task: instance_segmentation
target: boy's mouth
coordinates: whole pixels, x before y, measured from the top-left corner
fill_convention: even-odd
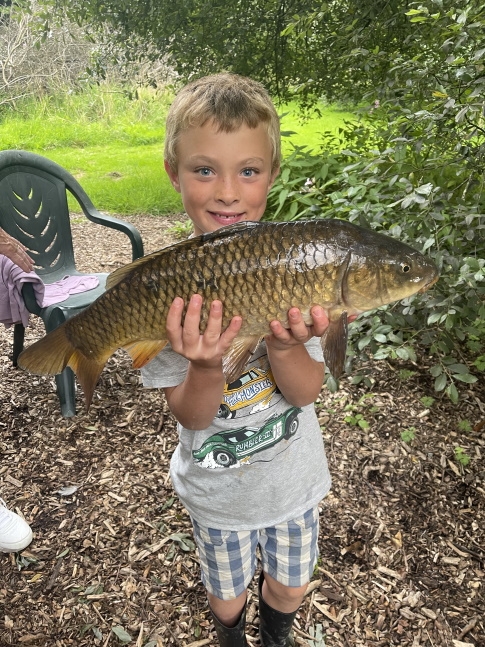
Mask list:
[[[210,212],[211,216],[222,222],[229,223],[234,221],[239,220],[244,217],[244,212],[240,213],[226,213],[214,212]]]

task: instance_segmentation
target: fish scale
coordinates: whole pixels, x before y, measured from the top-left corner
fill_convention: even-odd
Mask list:
[[[223,361],[223,369],[228,383],[238,377],[261,337],[270,333],[269,323],[276,319],[287,325],[287,312],[293,306],[300,308],[306,324],[311,324],[310,308],[320,304],[327,312],[330,324],[322,340],[325,360],[330,370],[336,377],[342,372],[345,359],[348,317],[406,297],[433,284],[439,278],[436,268],[430,260],[409,246],[386,236],[341,220],[315,220],[286,223],[241,223],[179,243],[149,255],[117,270],[108,277],[106,292],[86,309],[25,350],[19,358],[19,366],[44,375],[58,373],[68,365],[74,370],[82,385],[89,405],[98,378],[108,358],[119,348],[125,348],[132,357],[134,366],[139,368],[152,359],[167,343],[166,322],[168,311],[175,297],[182,297],[186,305],[193,294],[197,293],[204,297],[200,328],[205,331],[211,302],[216,298],[223,302],[223,327],[227,326],[234,315],[242,316],[241,330]]]

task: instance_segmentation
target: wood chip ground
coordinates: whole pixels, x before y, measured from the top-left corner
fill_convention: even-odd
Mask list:
[[[129,645],[135,647],[199,647],[217,644],[199,574],[189,518],[174,494],[169,477],[169,461],[177,441],[174,421],[160,392],[143,388],[125,353],[118,351],[102,374],[89,414],[85,414],[82,392],[78,390],[78,416],[69,419],[61,418],[52,378],[33,376],[13,368],[10,360],[13,332],[0,327],[0,495],[29,521],[35,534],[32,544],[20,555],[0,555],[0,646],[75,647]],[[458,405],[436,395],[426,369],[427,357],[421,357],[418,364],[373,362],[367,366],[375,382],[371,390],[351,385],[346,378],[335,395],[323,389],[317,405],[333,478],[333,491],[321,505],[320,560],[295,624],[296,644],[317,647],[371,647],[401,645],[409,647],[485,647],[485,489],[485,386],[482,373],[476,385],[462,387]],[[131,259],[125,237],[76,217],[73,222],[77,261],[83,271],[110,271]],[[176,219],[142,216],[132,219],[141,232],[148,253],[174,240],[170,227]],[[247,635],[250,646],[259,646],[256,586],[249,595]],[[27,332],[27,345],[44,334],[36,318]],[[456,446],[470,459],[466,467],[456,460]],[[415,439],[405,443],[400,435],[411,429]],[[361,419],[370,424],[366,430],[355,424]],[[324,641],[311,642],[316,635],[324,635]]]

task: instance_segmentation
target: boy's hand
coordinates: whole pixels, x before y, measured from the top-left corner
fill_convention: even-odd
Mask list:
[[[306,325],[298,308],[291,308],[288,312],[289,329],[285,328],[280,322],[276,320],[271,322],[270,326],[272,333],[266,337],[266,343],[270,345],[273,349],[282,350],[305,343],[310,340],[312,336],[322,337],[329,325],[329,321],[327,313],[321,306],[315,306],[311,308],[310,313],[312,317],[312,325]],[[349,324],[355,320],[358,316],[354,314],[348,317]]]
[[[300,310],[296,307],[292,308],[288,311],[288,320],[290,328],[285,328],[278,320],[270,322],[271,334],[266,337],[266,343],[276,350],[284,350],[290,347],[306,343],[314,336],[321,337],[329,325],[329,320],[326,312],[321,306],[315,306],[311,309],[312,323],[310,326],[306,325]]]
[[[201,296],[196,294],[191,297],[183,323],[182,318],[184,307],[184,300],[178,297],[174,299],[168,314],[166,327],[168,338],[174,351],[180,354],[193,363],[204,368],[217,368],[222,366],[222,357],[228,349],[241,328],[242,318],[237,316],[232,319],[226,330],[222,332],[222,304],[219,300],[212,301],[206,328],[202,335],[200,331],[200,321],[203,300]]]

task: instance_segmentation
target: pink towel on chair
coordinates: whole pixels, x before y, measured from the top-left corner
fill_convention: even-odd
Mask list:
[[[21,323],[27,327],[29,320],[29,313],[25,306],[21,292],[23,283],[28,282],[32,283],[37,303],[43,308],[66,300],[69,296],[93,289],[99,285],[99,279],[95,276],[67,276],[56,282],[46,285],[35,272],[26,273],[6,256],[0,254],[0,320],[7,328],[16,323]]]

